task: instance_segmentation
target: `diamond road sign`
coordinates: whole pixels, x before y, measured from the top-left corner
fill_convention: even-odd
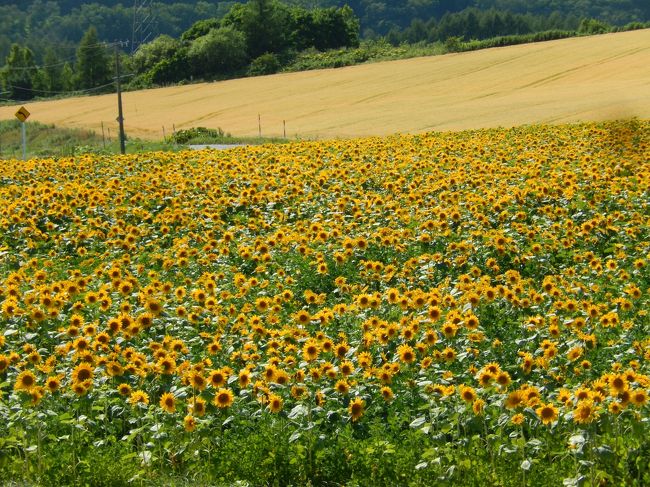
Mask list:
[[[22,122],[25,122],[28,117],[30,116],[30,112],[23,106],[15,113],[16,118]]]

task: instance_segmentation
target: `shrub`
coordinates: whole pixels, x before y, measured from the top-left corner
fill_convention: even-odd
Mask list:
[[[171,138],[171,142],[178,144],[188,144],[200,140],[202,141],[206,139],[219,139],[227,136],[221,128],[214,129],[202,127],[192,128],[178,131],[173,134]]]
[[[272,53],[265,53],[258,57],[252,61],[248,70],[248,74],[251,76],[256,76],[273,74],[279,71],[281,67],[280,61],[276,55]]]

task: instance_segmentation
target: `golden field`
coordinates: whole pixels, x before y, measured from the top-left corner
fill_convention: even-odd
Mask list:
[[[123,94],[127,135],[149,139],[161,139],[164,125],[169,135],[173,125],[178,129],[199,126],[220,127],[236,136],[257,135],[259,113],[264,136],[282,136],[282,121],[286,120],[287,136],[306,138],[349,137],[438,130],[453,130],[540,123],[558,123],[633,117],[650,118],[650,30],[569,39],[463,53],[362,65],[345,68],[313,71],[146,90]],[[30,103],[26,105],[33,115],[30,119],[63,127],[81,127],[100,131],[102,122],[115,134],[116,96],[107,95]],[[16,106],[0,107],[0,119],[12,119]]]

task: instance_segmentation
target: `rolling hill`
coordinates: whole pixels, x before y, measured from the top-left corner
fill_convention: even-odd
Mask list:
[[[348,137],[439,130],[452,130],[540,123],[553,123],[633,117],[650,118],[650,29],[569,39],[463,53],[362,65],[339,69],[302,72],[130,92],[123,95],[126,135],[150,139],[161,139],[164,131],[198,126],[220,127],[234,135],[257,135],[259,113],[263,136],[282,136],[284,119],[288,137],[315,138]],[[82,127],[100,131],[102,122],[115,135],[117,108],[115,94],[28,103],[31,119],[64,127]],[[17,106],[0,107],[0,119],[12,118]]]

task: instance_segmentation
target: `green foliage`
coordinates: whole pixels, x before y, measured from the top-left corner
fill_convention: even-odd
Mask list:
[[[440,54],[446,52],[441,43],[429,44],[405,45],[393,46],[385,40],[371,41],[362,41],[359,47],[353,48],[332,49],[324,52],[320,52],[314,49],[305,51],[297,55],[295,59],[283,69],[287,71],[302,71],[306,70],[335,68],[354,65],[367,62],[374,62]]]
[[[171,141],[178,144],[189,144],[197,141],[214,140],[219,140],[226,136],[225,132],[221,128],[213,129],[202,127],[197,127],[188,129],[180,130],[174,133],[171,138]]]
[[[580,24],[578,31],[580,34],[593,35],[606,33],[611,31],[611,26],[602,21],[595,19],[591,18],[589,19],[583,19]]]
[[[186,48],[181,48],[172,55],[172,57],[164,58],[155,64],[149,71],[145,72],[143,77],[146,84],[164,85],[165,84],[179,82],[187,79],[188,74],[192,73],[192,68],[189,61]]]
[[[231,26],[244,34],[247,44],[247,52],[252,59],[268,52],[275,53],[281,52],[288,47],[288,33],[286,27],[289,23],[290,16],[288,7],[276,0],[251,0],[243,5],[235,5],[222,20],[222,25]]]
[[[221,28],[221,20],[214,18],[209,19],[202,19],[194,23],[191,27],[181,34],[181,41],[185,42],[189,42],[208,34],[211,30]]]
[[[73,89],[73,82],[74,84],[72,69],[69,63],[63,62],[60,58],[55,49],[50,47],[46,51],[43,62],[45,66],[41,69],[43,80],[42,90],[49,92],[68,91]]]
[[[243,33],[229,26],[211,30],[208,34],[198,38],[192,42],[187,54],[189,62],[197,76],[205,77],[231,73],[244,66],[247,61],[246,39]]]
[[[0,71],[0,85],[8,98],[16,100],[29,100],[34,96],[32,90],[34,69],[35,65],[32,52],[29,48],[21,46],[17,44],[12,44],[10,52],[6,59],[6,63]]]
[[[247,75],[252,76],[269,75],[278,72],[281,67],[280,61],[276,55],[271,53],[265,53],[252,61],[249,67]]]
[[[457,37],[453,50],[449,49],[450,52],[456,52],[467,51],[521,44],[554,40],[572,37],[578,35],[573,31],[562,31],[555,30],[523,35],[500,36],[491,39],[479,40],[474,40],[467,42],[463,42]]]
[[[139,422],[130,425],[119,417],[114,419],[113,434],[103,438],[93,434],[85,420],[72,417],[64,412],[51,411],[48,439],[38,444],[38,429],[20,437],[14,431],[4,436],[0,445],[0,481],[22,481],[38,485],[72,485],[125,486],[137,481],[146,485],[321,485],[329,484],[362,486],[387,485],[435,485],[442,484],[480,486],[489,482],[499,486],[544,485],[606,484],[641,486],[650,481],[647,463],[648,445],[638,436],[625,438],[625,445],[612,433],[595,436],[579,429],[569,440],[581,446],[572,454],[559,454],[548,433],[534,438],[527,437],[527,432],[506,425],[485,431],[482,419],[472,419],[463,412],[448,423],[433,424],[429,420],[431,412],[424,410],[420,420],[404,424],[394,414],[359,425],[335,421],[311,421],[299,411],[290,411],[275,418],[222,417],[210,424],[204,422],[192,435],[170,428],[170,434],[155,434],[166,419],[146,413]],[[312,428],[319,428],[323,434],[316,435]],[[459,438],[459,432],[468,436]]]
[[[97,31],[94,27],[90,27],[83,36],[77,50],[76,61],[77,86],[81,89],[93,88],[105,85],[111,80],[111,74],[110,59],[106,48],[100,40]]]
[[[101,134],[88,130],[61,128],[50,125],[28,120],[26,129],[27,139],[27,158],[38,157],[67,157],[82,154],[92,153],[97,154],[114,154],[119,153],[119,144],[117,139],[107,137],[103,139]],[[0,159],[17,158],[22,157],[21,134],[20,124],[16,119],[0,121]],[[159,150],[174,150],[180,147],[169,141],[144,141],[137,139],[127,139],[127,152],[132,153],[137,152]]]
[[[181,44],[178,40],[166,35],[161,35],[152,41],[141,46],[139,48],[130,59],[130,67],[136,74],[141,74],[152,69],[155,65],[164,60],[172,58],[177,51],[181,48]]]
[[[184,145],[222,144],[229,145],[249,145],[273,143],[283,143],[287,140],[280,138],[242,137],[231,136],[231,134],[224,131],[220,128],[215,129],[203,127],[195,127],[193,128],[180,130],[176,132],[169,138],[168,142],[173,144]]]

